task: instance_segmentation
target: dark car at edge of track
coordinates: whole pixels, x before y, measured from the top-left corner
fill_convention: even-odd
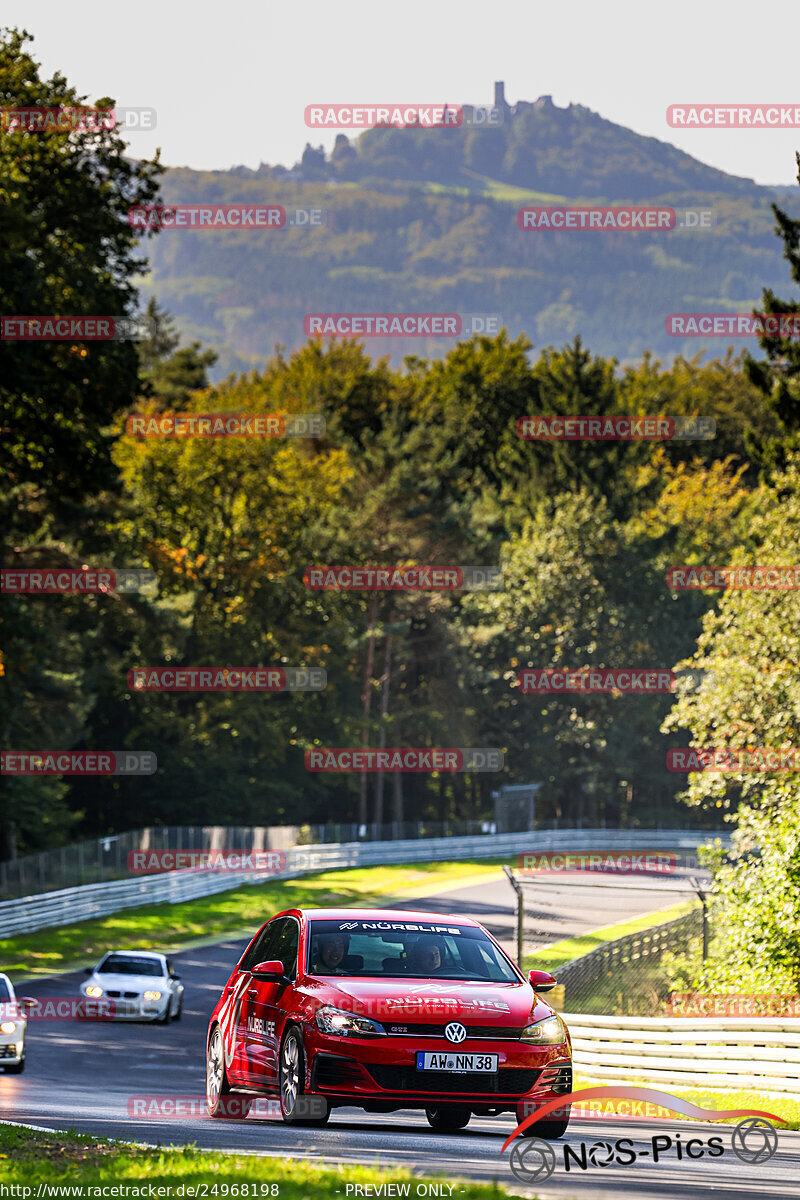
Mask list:
[[[291,909],[278,914],[257,931],[228,980],[210,1018],[207,1043],[207,1106],[212,1117],[246,1116],[256,1096],[279,1097],[281,1117],[291,1125],[324,1126],[333,1108],[355,1106],[374,1113],[422,1107],[433,1129],[448,1133],[465,1128],[472,1114],[491,1115],[512,1111],[520,1121],[536,1108],[572,1090],[572,1054],[569,1033],[561,1017],[536,993],[552,988],[556,980],[545,972],[531,971],[527,979],[486,929],[471,918],[400,910],[336,909]],[[561,1137],[569,1122],[567,1106],[534,1123],[529,1132],[548,1138]]]

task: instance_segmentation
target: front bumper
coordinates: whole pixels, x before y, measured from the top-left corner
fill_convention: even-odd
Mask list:
[[[498,1055],[498,1072],[489,1074],[483,1073],[425,1072],[416,1069],[416,1050],[452,1051],[452,1045],[444,1039],[425,1038],[424,1042],[405,1036],[365,1040],[318,1035],[312,1030],[306,1038],[307,1091],[330,1097],[332,1103],[358,1105],[371,1102],[392,1102],[404,1107],[429,1104],[433,1099],[502,1108],[514,1107],[523,1098],[544,1102],[571,1089],[571,1053],[568,1043],[550,1047],[535,1046],[519,1041],[466,1041],[458,1047],[459,1051]]]
[[[24,1030],[12,1035],[0,1035],[0,1067],[18,1065],[24,1056],[25,1046],[25,1034]]]

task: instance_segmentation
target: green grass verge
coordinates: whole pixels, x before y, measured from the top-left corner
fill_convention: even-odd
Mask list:
[[[488,880],[499,870],[492,860],[469,861],[373,867],[321,872],[290,880],[273,880],[257,886],[243,886],[178,905],[164,904],[132,909],[71,925],[0,939],[0,968],[13,978],[33,977],[94,961],[109,948],[139,948],[144,945],[173,949],[201,939],[216,940],[232,933],[251,934],[273,914],[287,908],[307,906],[369,906],[395,898],[407,898],[446,889],[448,884],[457,887],[460,880],[484,874]]]
[[[627,921],[604,927],[594,931],[559,941],[525,956],[525,971],[534,967],[551,971],[587,953],[601,945],[632,933],[638,932],[669,921],[683,915],[697,906],[692,902],[685,902],[669,908],[649,913]]]
[[[407,1183],[412,1197],[421,1178],[401,1169],[382,1170],[365,1166],[322,1167],[313,1162],[288,1160],[284,1158],[199,1151],[190,1146],[170,1149],[138,1147],[76,1134],[51,1134],[0,1124],[0,1168],[4,1185],[16,1184],[31,1188],[30,1196],[39,1183],[65,1185],[75,1188],[103,1185],[142,1185],[146,1197],[150,1187],[171,1189],[160,1194],[167,1197],[199,1195],[188,1190],[201,1184],[218,1190],[204,1192],[208,1197],[279,1196],[281,1200],[313,1200],[345,1196],[345,1184]],[[451,1194],[459,1200],[493,1200],[521,1194],[498,1186],[459,1181]],[[515,1183],[506,1159],[497,1156],[497,1179]],[[440,1183],[453,1184],[453,1178],[438,1177]],[[72,1190],[73,1198],[82,1194]]]
[[[651,1080],[631,1078],[624,1081],[626,1086],[656,1087],[668,1094],[688,1101],[700,1107],[719,1109],[751,1108],[773,1113],[786,1121],[776,1127],[781,1130],[800,1130],[800,1101],[791,1097],[769,1096],[754,1090],[714,1089],[689,1089],[678,1086],[659,1086]],[[573,1090],[590,1087],[619,1085],[619,1081],[600,1080],[576,1074],[573,1083]],[[729,1118],[722,1123],[736,1125],[741,1118]],[[624,1104],[624,1101],[613,1100],[607,1101],[609,1105]],[[690,1119],[675,1113],[677,1119]]]

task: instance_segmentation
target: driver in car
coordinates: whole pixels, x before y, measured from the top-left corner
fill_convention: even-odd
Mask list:
[[[435,974],[441,970],[443,963],[443,945],[439,939],[434,937],[419,938],[410,949],[409,958],[409,967],[414,973],[426,975]]]
[[[347,953],[349,938],[343,933],[337,932],[322,935],[316,940],[315,957],[318,970],[328,973],[346,973],[342,965]]]

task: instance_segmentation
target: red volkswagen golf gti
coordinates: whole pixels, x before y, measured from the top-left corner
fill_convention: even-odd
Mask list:
[[[493,1115],[511,1110],[520,1122],[535,1107],[572,1090],[571,1045],[564,1021],[537,994],[555,985],[552,975],[532,970],[527,980],[490,934],[471,918],[395,910],[337,909],[292,910],[277,915],[257,932],[228,981],[210,1019],[207,1046],[207,1106],[212,1117],[246,1116],[256,1095],[278,1096],[283,1120],[294,1125],[324,1125],[333,1107],[356,1106],[373,1113],[423,1107],[433,1129],[451,1132],[465,1128],[472,1114]],[[529,1131],[545,1138],[562,1136],[570,1116],[566,1107],[550,1119],[541,1119]]]

